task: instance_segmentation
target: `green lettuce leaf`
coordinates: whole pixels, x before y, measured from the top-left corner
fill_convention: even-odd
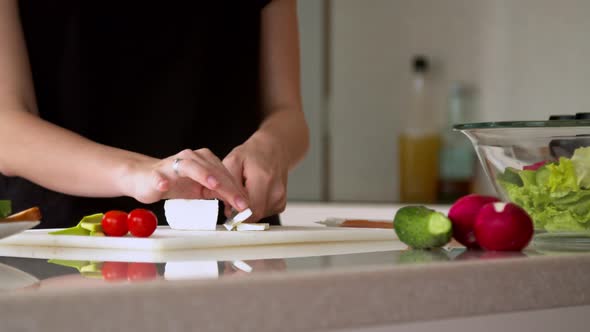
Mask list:
[[[583,188],[590,189],[590,147],[583,147],[575,150],[571,160],[575,169],[577,177],[577,182],[579,186]]]
[[[552,207],[548,207],[548,208],[536,215],[538,218],[545,222],[544,227],[546,231],[550,232],[585,231],[587,228],[583,224],[579,222],[581,220],[569,211],[561,211],[557,210]]]
[[[580,188],[577,181],[577,176],[572,161],[569,159],[563,157],[559,159],[559,164],[548,164],[537,171],[540,172],[549,172],[546,178],[547,182],[539,184],[549,190],[552,197],[562,197],[573,191],[578,191]]]
[[[498,177],[498,183],[512,202],[520,206],[527,211],[533,220],[535,228],[551,232],[572,231],[590,231],[590,187],[586,186],[586,182],[590,182],[590,176],[578,170],[582,167],[587,170],[590,165],[590,149],[578,152],[579,148],[575,153],[576,159],[560,158],[559,162],[547,164],[536,170],[522,170],[506,169],[504,173]],[[519,180],[514,177],[514,173],[518,174]]]

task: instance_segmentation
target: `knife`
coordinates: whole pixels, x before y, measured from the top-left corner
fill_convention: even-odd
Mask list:
[[[322,221],[318,221],[315,223],[324,225],[328,227],[342,227],[365,228],[374,228],[393,229],[393,221],[379,220],[358,219],[354,219],[340,218],[331,217]]]

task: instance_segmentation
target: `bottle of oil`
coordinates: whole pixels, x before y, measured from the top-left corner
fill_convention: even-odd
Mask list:
[[[457,124],[472,122],[474,115],[474,93],[468,86],[456,83],[452,85],[449,96],[447,110],[447,123],[441,135],[442,139],[442,147],[440,153],[440,164],[439,172],[440,176],[438,188],[438,202],[446,204],[452,203],[461,197],[468,194],[473,191],[474,176],[477,163],[475,152],[468,138],[462,134],[452,130],[452,127]]]
[[[430,92],[429,60],[424,56],[415,56],[412,62],[413,77],[410,108],[406,115],[406,121],[400,134],[399,139],[400,201],[406,203],[436,203],[437,195],[438,172],[440,141],[439,128],[436,115],[432,106],[432,100]]]

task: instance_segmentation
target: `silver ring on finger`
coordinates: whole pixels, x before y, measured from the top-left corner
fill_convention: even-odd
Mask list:
[[[173,160],[172,167],[174,171],[174,173],[178,176],[180,176],[179,167],[180,163],[183,159],[181,158],[177,158]]]

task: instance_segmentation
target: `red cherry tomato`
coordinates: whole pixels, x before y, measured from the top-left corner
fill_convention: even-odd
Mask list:
[[[126,235],[128,231],[127,217],[128,219],[127,213],[120,211],[110,211],[104,214],[101,224],[104,233],[108,236],[118,237]]]
[[[149,237],[155,230],[157,226],[157,219],[156,215],[152,212],[146,209],[135,209],[128,214],[127,221],[127,225],[129,230],[133,236],[138,237]]]
[[[116,281],[127,280],[128,274],[128,263],[124,262],[104,262],[101,269],[102,275],[105,280],[110,281]]]
[[[130,263],[128,267],[127,274],[127,279],[131,281],[153,280],[157,278],[158,274],[156,265],[153,263]]]

